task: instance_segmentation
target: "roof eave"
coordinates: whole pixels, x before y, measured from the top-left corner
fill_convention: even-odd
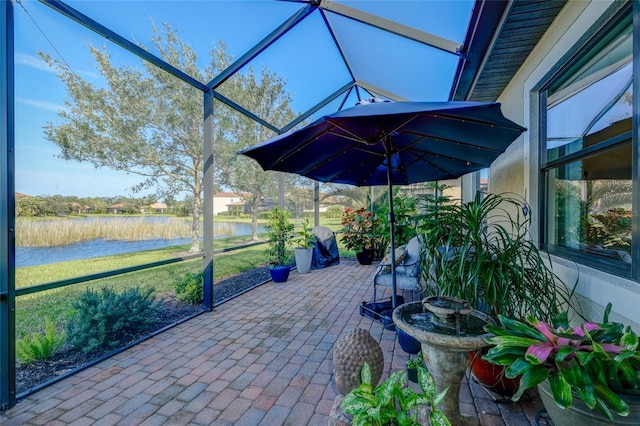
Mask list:
[[[485,59],[490,52],[490,47],[496,35],[500,33],[501,25],[509,1],[497,0],[477,0],[474,6],[464,42],[461,49],[461,55],[454,77],[449,99],[466,101],[470,96],[472,89],[473,83],[480,72]]]

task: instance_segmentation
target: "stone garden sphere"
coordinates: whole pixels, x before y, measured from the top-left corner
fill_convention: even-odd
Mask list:
[[[371,372],[371,384],[374,388],[378,383],[382,375],[384,364],[384,360],[382,350],[379,344],[371,335],[367,330],[359,328],[341,335],[335,342],[333,350],[333,360],[335,369],[334,376],[337,385],[340,392],[345,395],[359,386],[361,382],[360,377],[361,369],[365,362],[369,364]]]

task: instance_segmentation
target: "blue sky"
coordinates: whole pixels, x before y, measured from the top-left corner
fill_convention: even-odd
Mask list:
[[[68,161],[57,158],[60,149],[43,137],[43,126],[48,122],[59,122],[57,112],[65,107],[66,92],[63,84],[38,56],[40,50],[65,61],[76,73],[94,84],[103,84],[104,80],[96,70],[88,46],[106,46],[115,64],[142,67],[139,59],[34,0],[23,0],[22,5],[14,3],[16,19],[15,61],[16,81],[16,191],[31,195],[140,196],[129,189],[143,179],[139,176],[94,168],[91,164]],[[201,68],[205,67],[209,59],[208,53],[221,39],[228,46],[226,51],[238,57],[301,7],[300,3],[276,1],[202,1],[68,1],[71,6],[131,40],[151,46],[152,25],[169,22],[181,38],[197,52]],[[446,100],[456,62],[455,57],[382,32],[341,17],[331,19],[359,77],[370,82],[393,82],[394,91],[409,100]],[[346,67],[342,64],[317,12],[251,63],[257,69],[263,66],[287,79],[287,89],[293,96],[295,109],[303,112],[347,82]],[[341,3],[394,20],[460,43],[464,37],[473,1],[354,1]],[[382,48],[392,43],[393,47],[388,53]]]

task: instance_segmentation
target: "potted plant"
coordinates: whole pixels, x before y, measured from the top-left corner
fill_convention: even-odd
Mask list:
[[[291,247],[291,239],[293,235],[294,226],[289,220],[290,216],[288,212],[277,207],[271,212],[268,223],[265,227],[268,232],[268,242],[269,246],[266,251],[271,275],[274,282],[286,282],[290,271],[293,257]]]
[[[372,263],[374,256],[374,249],[376,238],[374,231],[378,223],[378,219],[369,211],[364,208],[354,209],[345,207],[341,221],[342,228],[339,232],[341,233],[341,241],[347,250],[351,250],[355,252],[359,262],[364,265],[368,265]]]
[[[407,372],[407,376],[410,382],[418,383],[418,367],[425,368],[423,356],[421,351],[418,351],[417,356],[406,361]]]
[[[490,362],[499,365],[507,366],[505,374],[509,377],[521,376],[519,388],[512,399],[517,401],[526,389],[537,385],[543,402],[555,424],[609,424],[617,419],[626,424],[640,424],[640,350],[638,344],[638,337],[630,328],[618,323],[610,322],[608,318],[611,308],[608,303],[602,323],[586,322],[570,328],[566,311],[558,315],[551,324],[529,315],[525,323],[499,315],[501,326],[488,325],[484,328],[496,336],[486,340],[494,347],[483,357]],[[597,407],[603,416],[597,416],[592,410]],[[612,412],[625,418],[614,417]]]
[[[309,219],[305,218],[301,223],[301,230],[297,232],[298,237],[296,241],[297,243],[297,247],[295,247],[295,256],[296,266],[298,273],[303,274],[308,273],[311,266],[313,254],[313,248],[315,240],[315,235],[311,233],[312,228],[309,223]]]
[[[420,392],[416,392],[412,387],[407,386],[405,372],[395,372],[385,381],[381,383],[374,389],[371,385],[371,375],[369,365],[364,363],[361,372],[361,384],[346,395],[341,403],[341,407],[345,413],[353,415],[352,425],[412,425],[425,424],[422,422],[418,423],[417,419],[420,415],[419,408],[424,407],[430,407],[428,419],[432,425],[451,425],[442,411],[437,408],[444,398],[446,389],[438,394],[435,393],[435,382],[424,366],[418,366],[418,383],[420,387]]]
[[[427,287],[427,294],[451,296],[468,301],[476,308],[495,318],[500,315],[523,320],[529,314],[548,322],[570,304],[572,293],[551,268],[548,256],[539,250],[529,234],[530,212],[526,202],[513,196],[484,193],[478,193],[474,201],[464,204],[438,198],[436,203],[429,204],[422,221],[421,231],[425,247],[422,268],[423,281],[436,283]],[[502,381],[503,371],[485,362],[473,352],[472,357],[472,371],[476,379],[487,387],[501,394],[509,396],[516,390],[517,382]]]

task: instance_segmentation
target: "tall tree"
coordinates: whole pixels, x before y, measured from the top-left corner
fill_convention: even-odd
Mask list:
[[[246,202],[251,205],[252,215],[252,239],[257,239],[257,223],[260,205],[266,198],[275,196],[277,188],[277,173],[266,172],[253,160],[236,154],[238,150],[254,145],[274,136],[274,132],[249,118],[236,112],[221,113],[221,120],[229,120],[229,124],[223,127],[227,130],[221,133],[216,141],[218,149],[214,159],[219,178],[223,184],[238,193],[242,193]],[[282,127],[294,118],[294,113],[290,106],[291,98],[285,91],[285,81],[275,74],[263,69],[258,77],[251,67],[245,72],[240,74],[223,89],[236,96],[235,101],[262,118],[278,127]],[[289,175],[288,179],[292,181],[297,178]]]
[[[60,158],[89,162],[100,168],[104,167],[139,175],[145,179],[133,188],[134,192],[147,188],[154,188],[158,199],[183,193],[191,201],[192,231],[191,253],[199,251],[200,221],[202,210],[203,174],[203,104],[201,92],[149,63],[143,62],[144,70],[128,66],[114,66],[110,55],[105,48],[89,47],[99,71],[106,80],[105,84],[95,84],[80,77],[62,61],[53,59],[48,54],[40,54],[50,66],[55,67],[61,80],[65,83],[69,97],[65,102],[67,108],[59,113],[61,124],[48,123],[45,128],[46,137],[61,148]],[[210,62],[204,71],[199,69],[196,54],[192,48],[180,41],[175,31],[166,23],[163,32],[154,26],[153,45],[163,59],[200,81],[207,82],[232,62],[222,43],[210,52]],[[236,83],[241,78],[234,76],[230,81],[233,98],[243,100],[256,100],[257,104],[266,103],[276,98],[257,99],[262,82],[253,80],[253,84]],[[223,114],[216,118],[214,133],[216,141],[226,139],[220,135],[237,133],[238,129],[227,130],[223,127],[242,122],[244,128],[249,127],[242,119],[232,120],[233,114]],[[246,89],[255,92],[244,94],[234,92]],[[265,91],[270,95],[277,95],[271,91]]]

